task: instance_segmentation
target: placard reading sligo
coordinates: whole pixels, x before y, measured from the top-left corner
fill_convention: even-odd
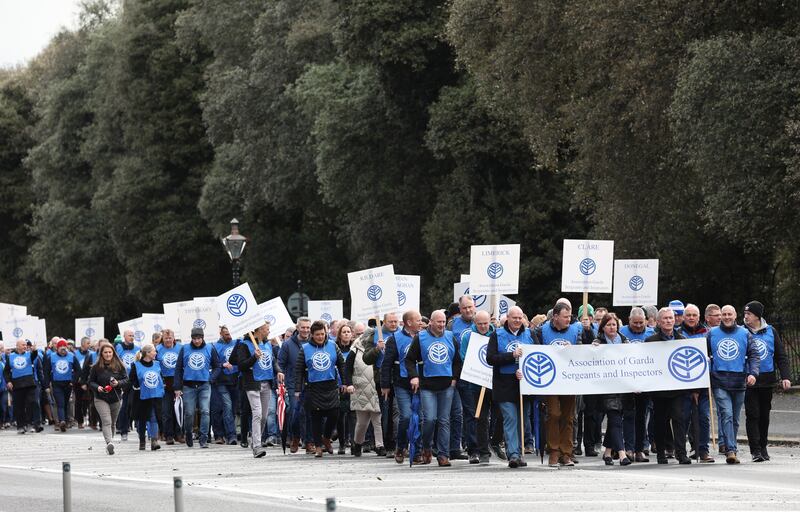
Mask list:
[[[565,239],[563,243],[562,276],[561,292],[580,292],[611,293],[613,286],[612,278],[613,272],[613,252],[614,242],[606,240],[575,240]]]
[[[470,272],[470,285],[473,293],[486,294],[518,294],[519,276],[520,244],[508,244],[506,245],[471,245]]]
[[[520,383],[523,395],[583,395],[613,393],[623,393],[704,388],[709,387],[709,368],[705,337],[664,342],[634,343],[595,346],[591,345],[524,345],[519,364],[523,377]]]
[[[646,259],[644,260],[614,260],[614,279],[613,306],[637,306],[658,304],[658,279],[659,259]]]

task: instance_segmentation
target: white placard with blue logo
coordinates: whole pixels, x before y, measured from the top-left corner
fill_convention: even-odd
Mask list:
[[[344,317],[342,300],[308,300],[308,315],[311,320],[321,320],[325,321],[329,324],[334,320],[341,319]]]
[[[421,277],[417,275],[396,275],[398,304],[400,313],[411,310],[419,311],[420,307],[420,303]]]
[[[75,340],[77,345],[83,337],[88,337],[92,340],[98,340],[105,337],[104,334],[104,317],[92,317],[88,318],[75,318]]]
[[[245,283],[221,295],[216,298],[216,307],[219,318],[219,324],[226,326],[233,337],[236,338],[259,327],[264,324],[264,319],[248,283]]]
[[[178,318],[179,328],[176,332],[176,336],[183,341],[191,339],[191,330],[194,328],[200,328],[204,330],[204,335],[209,341],[217,339],[219,326],[219,315],[217,311],[215,302],[206,300],[197,301],[193,300],[189,304],[178,307]]]
[[[127,330],[131,330],[134,335],[134,343],[138,345],[145,343],[150,343],[152,340],[152,331],[145,319],[141,317],[118,323],[119,334],[124,337],[124,332]]]
[[[518,294],[519,278],[520,244],[509,244],[507,245],[471,245],[470,270],[470,282],[472,293],[487,294]]]
[[[522,393],[528,395],[578,395],[641,392],[705,388],[709,387],[709,363],[706,353],[707,347],[705,337],[661,342],[639,343],[594,346],[590,345],[567,346],[553,345],[524,345],[519,364],[523,377],[521,384]]]
[[[385,313],[399,312],[396,279],[393,264],[380,267],[348,273],[348,279],[351,298],[351,316],[353,320],[362,321],[383,316]]]
[[[159,332],[166,328],[166,317],[164,314],[156,313],[143,313],[142,317],[145,321],[150,323],[151,325],[152,332]]]
[[[16,340],[25,340],[36,341],[35,336],[37,328],[36,321],[34,318],[27,316],[15,317],[5,320],[1,326],[4,343],[6,349],[13,349]]]
[[[659,304],[658,299],[658,277],[659,259],[646,259],[642,260],[614,260],[614,273],[613,306],[638,306]]]
[[[262,319],[262,323],[270,322],[270,338],[278,337],[288,329],[295,327],[295,323],[288,311],[281,297],[276,297],[263,303],[258,306]]]
[[[470,282],[464,282],[454,283],[453,288],[453,302],[458,302],[463,295],[471,295],[475,306],[476,310],[490,312],[491,310],[491,303],[490,296],[486,295],[474,295],[470,293]]]
[[[191,300],[183,301],[168,303],[164,303],[163,306],[165,320],[164,327],[170,329],[177,333],[179,332],[179,327],[178,308],[192,304]]]
[[[501,295],[498,300],[497,317],[498,319],[502,316],[507,314],[510,308],[516,306],[516,302],[505,295]]]
[[[0,303],[0,325],[3,325],[5,322],[14,318],[23,318],[27,316],[27,307],[19,305],[4,303]]]
[[[469,343],[461,374],[461,379],[489,389],[492,389],[492,380],[493,368],[487,362],[486,356],[489,337],[473,332],[470,335]]]
[[[563,243],[562,276],[561,292],[578,292],[611,293],[613,286],[613,254],[614,242],[607,240],[575,240],[565,239]]]
[[[46,331],[46,320],[42,318],[37,318],[35,325],[34,337],[33,341],[34,341],[42,345],[48,341],[48,337]]]

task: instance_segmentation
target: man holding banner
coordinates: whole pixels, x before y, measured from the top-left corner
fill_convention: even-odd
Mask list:
[[[518,367],[518,361],[522,354],[522,345],[533,345],[533,340],[529,330],[523,326],[524,316],[522,309],[515,306],[509,309],[505,325],[491,333],[487,347],[486,360],[493,367],[492,390],[492,398],[498,404],[502,413],[508,468],[526,467],[527,463],[522,459],[522,441],[520,405],[524,403],[522,414],[527,418],[530,414],[530,399],[521,400],[519,380],[523,377]]]
[[[470,464],[482,463],[488,465],[491,454],[489,447],[489,411],[492,400],[492,391],[479,385],[461,378],[458,383],[458,389],[461,395],[463,404],[466,435],[466,442]],[[462,359],[466,361],[467,353],[472,335],[474,333],[481,336],[489,337],[495,332],[495,328],[491,323],[491,318],[489,312],[481,311],[474,316],[474,321],[469,329],[463,331],[461,338],[461,346],[460,350]],[[479,413],[478,419],[476,421],[476,412],[482,389],[484,394]],[[489,346],[482,352],[486,354]]]

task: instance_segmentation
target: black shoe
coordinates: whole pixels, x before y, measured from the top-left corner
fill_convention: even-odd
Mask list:
[[[770,457],[766,448],[765,446],[763,449],[762,447],[761,455],[765,461],[770,461]]]
[[[665,456],[661,455],[658,455],[657,458],[657,463],[660,464],[668,464],[668,460]]]
[[[691,459],[684,454],[680,455],[676,457],[680,465],[689,465],[692,463]]]
[[[635,463],[645,463],[649,462],[649,458],[648,458],[642,453],[637,453],[634,458]]]
[[[42,432],[44,428],[40,425],[37,425],[34,430],[35,430],[36,433],[38,433]]]
[[[631,462],[629,458],[627,457],[625,457],[620,460],[620,465],[622,466],[626,466],[631,464]]]
[[[451,452],[449,459],[452,460],[468,460],[469,458],[467,455],[462,452],[458,451],[453,451],[455,452]]]
[[[192,446],[193,448],[193,438],[191,435],[187,435],[185,441],[186,446],[191,448]]]
[[[506,455],[499,445],[491,445],[491,449],[500,460],[508,460]]]
[[[200,438],[199,443],[200,448],[207,449],[208,447],[208,445],[207,440],[203,439],[201,439]]]
[[[346,451],[344,446],[340,446],[337,452],[338,455],[342,455],[346,454]]]
[[[520,459],[518,463],[519,467],[527,467],[527,462],[526,462],[522,459]]]
[[[760,462],[764,462],[765,460],[761,453],[757,452],[756,452],[752,454],[752,462],[756,463]]]
[[[610,456],[603,456],[603,460],[606,466],[613,466],[613,458]]]
[[[515,457],[512,457],[508,462],[508,467],[511,468],[518,468],[519,466],[519,459]]]
[[[375,451],[377,456],[381,457],[385,457],[387,453],[385,447],[381,446],[379,447],[377,447]]]
[[[481,454],[479,458],[479,463],[482,464],[489,464],[490,462],[490,455],[488,454]]]
[[[583,452],[580,446],[578,446],[574,448],[573,453],[578,456],[583,455]]]
[[[585,452],[585,456],[588,457],[594,457],[598,456],[598,454],[595,450],[591,448],[587,448]]]
[[[351,450],[351,455],[355,457],[361,457],[362,453],[362,445],[354,442],[352,445]]]
[[[239,443],[242,448],[249,448],[249,443],[245,440]]]

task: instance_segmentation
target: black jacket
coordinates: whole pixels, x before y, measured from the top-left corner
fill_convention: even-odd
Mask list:
[[[240,381],[241,388],[246,391],[260,391],[261,382],[254,380],[252,367],[257,363],[258,359],[255,355],[250,353],[250,350],[246,343],[239,341],[235,347],[230,362],[238,367],[241,376]],[[283,373],[277,358],[277,352],[271,344],[264,348],[271,351],[273,367],[273,373],[276,379],[278,373]],[[270,382],[272,387],[272,380]]]
[[[88,386],[94,397],[109,403],[114,403],[120,400],[122,392],[129,384],[129,380],[124,368],[119,372],[115,372],[101,364],[97,363],[91,366],[88,379]],[[102,393],[98,392],[98,387],[104,387],[110,384],[111,377],[114,377],[118,382],[118,386],[109,393]]]
[[[383,362],[380,371],[380,388],[390,388],[394,386],[400,387],[406,389],[410,389],[409,379],[401,377],[400,372],[400,365],[405,364],[404,357],[398,353],[397,344],[393,334],[386,341],[386,345]]]
[[[519,381],[515,374],[502,374],[500,371],[501,366],[517,362],[512,353],[508,352],[499,352],[498,348],[497,331],[493,331],[490,336],[487,347],[486,359],[489,365],[493,366],[492,387],[492,400],[496,402],[506,402],[519,403],[520,389]],[[512,334],[506,323],[502,328]]]
[[[651,342],[672,341],[686,338],[679,332],[674,332],[672,338],[666,337],[660,328],[656,327],[656,332],[645,340],[645,342]],[[655,398],[673,398],[687,394],[690,390],[666,390],[662,391],[655,391],[650,393],[651,396]]]
[[[773,357],[774,363],[773,365],[775,369],[779,370],[781,379],[791,379],[791,373],[788,354],[784,343],[778,332],[773,326],[769,325],[762,321],[762,326],[757,330],[747,329],[755,337],[765,334],[771,328],[774,336],[774,353]],[[753,387],[773,387],[778,381],[778,373],[774,370],[770,372],[764,372],[760,371],[755,384]]]
[[[610,394],[597,395],[597,399],[602,405],[602,409],[606,411],[617,411],[621,412],[627,410],[633,410],[634,406],[634,398],[632,393],[614,393]],[[600,332],[596,338],[592,341],[601,344],[608,344],[608,340],[603,332]],[[625,344],[629,343],[627,338],[623,334],[619,333],[621,339],[621,343]]]
[[[452,385],[452,381],[459,379],[463,363],[460,356],[460,342],[453,336],[453,343],[455,350],[452,365],[452,371],[453,375],[449,377],[445,376],[429,377],[424,377],[424,364],[422,361],[421,349],[419,339],[419,334],[414,336],[404,362],[410,380],[415,377],[419,377],[420,383],[420,389],[435,391],[441,391]]]
[[[295,393],[301,393],[305,388],[304,401],[306,410],[326,410],[339,408],[339,382],[335,379],[312,383],[307,381],[307,367],[305,359],[305,354],[302,349],[298,355],[295,365]],[[345,362],[339,347],[332,341],[326,339],[325,343],[332,343],[336,350],[336,367],[344,383],[345,374]],[[314,343],[312,339],[308,343]]]

